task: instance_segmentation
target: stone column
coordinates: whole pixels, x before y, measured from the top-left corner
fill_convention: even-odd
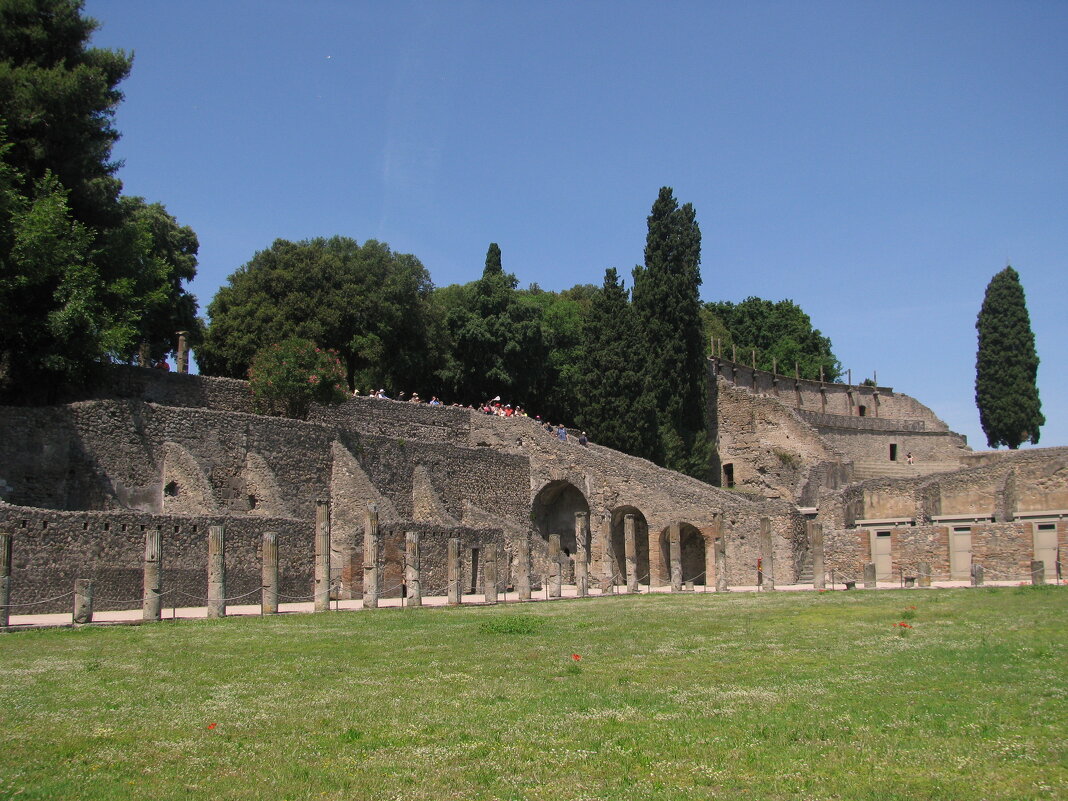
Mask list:
[[[261,549],[262,580],[261,593],[261,614],[276,614],[278,610],[279,574],[277,532],[273,531],[267,531],[263,533]]]
[[[681,592],[683,588],[683,582],[681,556],[681,531],[679,523],[671,523],[669,530],[669,559],[671,592]]]
[[[448,542],[448,574],[447,601],[448,605],[460,605],[462,598],[462,588],[461,551],[459,538],[450,538]]]
[[[1033,560],[1030,562],[1031,576],[1031,583],[1034,585],[1041,585],[1045,584],[1045,579],[1044,560]]]
[[[329,611],[330,607],[331,583],[331,538],[329,512],[329,503],[325,500],[320,499],[316,501],[315,518],[314,591],[314,611],[319,612]]]
[[[762,517],[760,523],[760,547],[763,576],[763,590],[768,591],[775,591],[774,552],[774,543],[770,518]]]
[[[487,604],[496,604],[498,600],[498,570],[497,555],[498,551],[496,543],[485,543],[482,550],[483,556],[484,599]]]
[[[92,622],[93,616],[93,579],[75,579],[73,620],[74,624],[87,624]]]
[[[575,517],[575,533],[576,541],[575,564],[575,574],[578,597],[587,597],[589,580],[587,543],[588,535],[588,515],[584,512],[576,512]]]
[[[208,594],[207,617],[211,619],[224,617],[226,613],[225,546],[225,530],[223,526],[215,525],[208,528]]]
[[[11,532],[0,532],[0,628],[6,628],[9,624],[12,551],[13,538]]]
[[[365,520],[363,548],[363,605],[365,609],[378,607],[380,591],[379,552],[379,520],[377,504],[368,504]]]
[[[971,586],[983,586],[984,582],[984,569],[982,564],[973,564],[971,568]]]
[[[713,542],[714,552],[716,584],[716,592],[728,592],[725,538],[721,527]]]
[[[518,599],[522,601],[530,600],[531,596],[530,567],[530,536],[529,532],[516,541],[516,584]]]
[[[178,373],[184,374],[188,372],[188,343],[187,339],[188,331],[178,331],[178,346],[176,360],[176,368]]]
[[[918,572],[918,586],[922,588],[925,587],[929,588],[931,586],[932,576],[930,563],[924,562],[918,564],[917,574]]]
[[[626,514],[624,518],[624,543],[626,576],[628,593],[638,593],[637,561],[636,524],[636,518],[634,514]]]
[[[407,531],[405,537],[406,552],[405,569],[405,579],[407,591],[407,606],[422,606],[421,591],[420,533],[416,531]]]
[[[807,521],[806,526],[808,530],[808,539],[812,555],[813,587],[818,590],[825,588],[825,555],[823,531],[822,523],[814,521]]]
[[[143,571],[143,612],[142,617],[144,621],[161,621],[162,563],[162,533],[160,528],[145,530],[145,549]]]
[[[863,581],[865,589],[876,589],[876,564],[869,562],[864,565],[864,570]]]
[[[615,580],[614,576],[613,557],[611,538],[611,517],[610,513],[600,518],[598,528],[598,535],[601,541],[601,573],[599,584],[602,595],[606,595],[612,592]]]
[[[548,542],[549,576],[548,597],[553,598],[560,598],[562,593],[561,558],[561,547],[559,534],[550,534]]]

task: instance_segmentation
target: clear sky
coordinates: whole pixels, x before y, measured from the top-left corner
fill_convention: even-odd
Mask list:
[[[1040,359],[1039,384],[1046,422],[1041,445],[1068,445],[1068,313],[1068,3],[1062,2],[506,2],[394,2],[242,0],[88,0],[85,11],[102,23],[93,44],[134,51],[134,65],[116,121],[125,192],[159,202],[200,236],[200,268],[193,289],[205,308],[227,276],[274,240],[336,235],[378,239],[422,259],[437,286],[477,279],[489,241],[501,244],[505,269],[548,290],[601,281],[608,266],[626,275],[642,260],[646,217],[661,185],[695,206],[703,235],[702,296],[705,300],[792,299],[810,314],[856,382],[877,372],[878,383],[918,397],[979,449],[986,448],[974,403],[975,319],[989,278],[1010,262],[1022,275]]]

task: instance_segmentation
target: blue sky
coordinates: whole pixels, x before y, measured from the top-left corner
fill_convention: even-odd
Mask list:
[[[1022,274],[1040,358],[1039,384],[1046,420],[1041,445],[1068,445],[1065,298],[1068,276],[1068,2],[563,3],[186,0],[175,2],[88,0],[85,11],[102,23],[93,44],[134,51],[134,65],[116,121],[125,192],[163,203],[200,238],[200,268],[193,288],[204,309],[226,277],[275,239],[338,235],[378,239],[422,259],[437,286],[477,279],[489,241],[500,243],[506,269],[549,290],[602,281],[607,266],[626,275],[642,258],[647,215],[661,185],[695,206],[703,235],[703,299],[791,298],[810,314],[856,382],[877,372],[879,383],[920,398],[978,449],[986,448],[974,403],[975,318],[988,280],[1009,262]]]

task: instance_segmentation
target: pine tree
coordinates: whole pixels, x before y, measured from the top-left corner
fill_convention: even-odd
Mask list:
[[[651,403],[651,397],[644,392],[643,379],[640,370],[642,349],[636,326],[635,312],[615,268],[606,270],[603,287],[594,297],[583,325],[583,345],[579,354],[580,373],[577,423],[599,444],[636,455],[645,455],[656,449],[656,411]]]
[[[989,284],[977,319],[978,343],[976,370],[976,400],[982,427],[991,448],[1005,445],[1015,450],[1023,442],[1039,443],[1040,427],[1044,424],[1036,381],[1038,361],[1023,289],[1016,271],[1009,265],[993,277]]]
[[[710,471],[711,449],[707,436],[706,362],[704,356],[701,311],[699,296],[701,236],[692,204],[679,207],[671,188],[663,186],[649,216],[644,268],[635,268],[633,300],[644,347],[642,360],[645,392],[657,410],[659,444],[650,458],[665,466],[706,480]]]

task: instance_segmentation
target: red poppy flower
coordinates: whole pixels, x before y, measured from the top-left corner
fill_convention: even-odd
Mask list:
[[[213,723],[208,724],[207,728],[208,730],[212,730],[216,728],[217,724],[218,723],[211,722]]]
[[[580,661],[582,657],[578,654],[572,654],[571,658],[575,661]]]

